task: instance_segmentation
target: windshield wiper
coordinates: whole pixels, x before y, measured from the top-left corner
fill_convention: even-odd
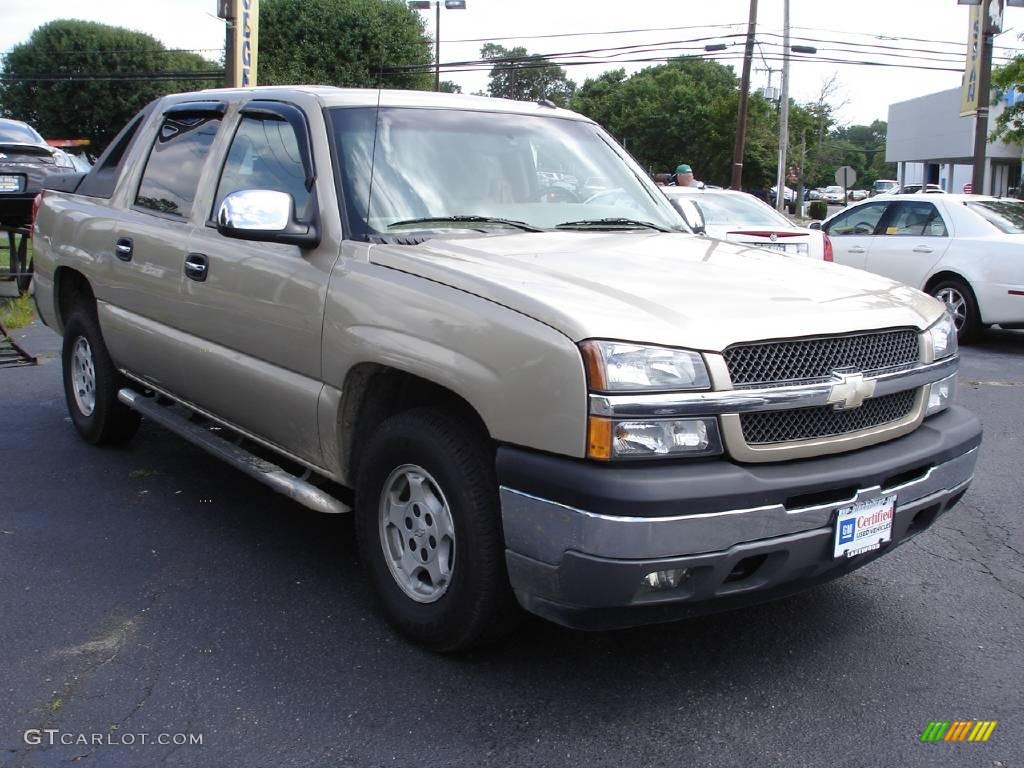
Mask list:
[[[540,232],[545,230],[521,221],[502,218],[471,215],[454,215],[452,216],[433,216],[397,221],[388,225],[389,229],[400,226],[432,223],[477,224],[496,224],[531,232]]]
[[[613,228],[648,228],[663,232],[674,231],[651,222],[626,218],[615,217],[574,221],[560,223],[554,228],[558,229]]]

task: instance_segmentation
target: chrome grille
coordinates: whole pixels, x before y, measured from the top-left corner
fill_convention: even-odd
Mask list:
[[[740,415],[740,424],[745,441],[751,445],[758,445],[837,436],[879,426],[905,418],[912,412],[917,390],[908,390],[888,395],[868,399],[858,408],[846,410],[836,410],[831,405],[781,411],[754,412]]]
[[[919,339],[915,330],[895,330],[842,336],[811,338],[738,345],[727,348],[723,353],[734,387],[741,388],[817,380],[829,380],[834,371],[848,369],[867,374],[886,369],[910,368],[919,361]]]

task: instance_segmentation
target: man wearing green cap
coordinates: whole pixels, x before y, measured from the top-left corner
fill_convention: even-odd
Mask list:
[[[703,186],[695,180],[693,172],[691,168],[688,164],[681,164],[676,167],[675,172],[674,182],[670,182],[670,185],[683,187],[687,186],[694,187],[698,187]]]

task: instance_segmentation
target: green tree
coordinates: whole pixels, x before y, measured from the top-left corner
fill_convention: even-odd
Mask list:
[[[495,43],[486,43],[481,49],[481,59],[495,62],[490,71],[488,91],[490,96],[525,101],[534,101],[546,98],[560,106],[567,106],[576,88],[575,83],[568,78],[564,69],[543,56],[528,53],[527,48],[517,47],[509,49]]]
[[[641,70],[627,78],[622,70],[607,72],[584,83],[572,99],[572,108],[589,116],[608,130],[645,166],[655,171],[669,171],[682,162],[692,165],[698,178],[706,182],[725,186],[729,184],[738,105],[738,81],[731,69],[715,62],[685,58]],[[776,121],[771,104],[755,94],[750,100],[743,178],[745,187],[765,186],[774,175],[777,140],[773,137]]]
[[[991,139],[1001,139],[1006,142],[1018,145],[1024,145],[1024,101],[1019,101],[1007,106],[997,117],[996,126],[992,132]],[[994,68],[992,74],[992,85],[997,92],[1014,91],[1024,91],[1024,55],[1018,54],[1007,64]]]
[[[154,98],[169,93],[214,86],[223,80],[219,66],[193,53],[168,50],[152,36],[122,28],[78,20],[55,20],[37,28],[27,41],[14,47],[5,58],[0,79],[0,107],[3,115],[28,122],[47,138],[85,138],[92,142],[91,151],[99,152],[137,111]],[[214,71],[213,75],[192,74]]]
[[[432,63],[432,41],[425,35],[422,18],[402,0],[264,0],[260,3],[258,82],[262,84],[318,84],[339,86],[405,88],[430,90],[433,86]]]

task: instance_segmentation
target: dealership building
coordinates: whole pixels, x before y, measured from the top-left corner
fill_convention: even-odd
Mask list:
[[[885,161],[897,163],[899,185],[919,183],[924,184],[937,184],[949,192],[961,192],[972,179],[975,116],[961,117],[961,88],[956,88],[893,104],[889,107]],[[986,146],[984,190],[972,190],[977,193],[1000,195],[1016,194],[1021,184],[1021,147],[998,141],[989,141]],[[996,117],[1009,105],[1024,98],[1024,93],[1009,92],[992,105],[989,117],[989,134],[995,125]]]

